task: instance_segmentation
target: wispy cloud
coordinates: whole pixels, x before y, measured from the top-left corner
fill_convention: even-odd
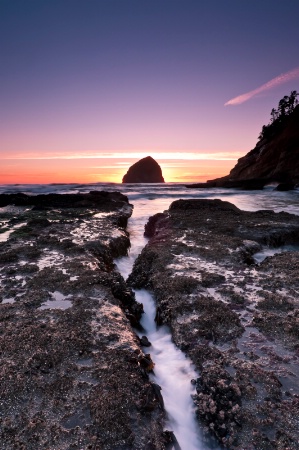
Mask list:
[[[158,160],[192,160],[234,160],[242,156],[243,152],[210,152],[209,153],[203,152],[127,152],[126,154],[117,152],[113,153],[86,152],[78,153],[36,153],[16,154],[12,155],[10,154],[2,155],[0,159],[11,160],[75,160],[86,159],[105,160],[110,161],[116,159],[121,159],[121,162],[115,162],[115,164],[125,165],[129,164],[128,160],[138,160],[151,154],[151,156]],[[128,161],[124,161],[125,158]]]
[[[241,104],[247,101],[256,95],[260,93],[271,89],[275,87],[295,79],[299,78],[299,67],[298,67],[290,71],[282,74],[272,79],[266,83],[259,87],[253,90],[238,96],[226,102],[224,106],[233,106]]]

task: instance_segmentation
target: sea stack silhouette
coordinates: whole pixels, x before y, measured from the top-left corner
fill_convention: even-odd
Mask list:
[[[162,173],[161,166],[150,156],[146,156],[148,157],[143,158],[131,166],[130,167],[127,172],[122,179],[122,183],[165,183]]]

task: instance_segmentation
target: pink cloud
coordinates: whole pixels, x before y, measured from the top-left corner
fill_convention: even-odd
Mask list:
[[[282,74],[272,79],[266,83],[259,87],[253,90],[238,96],[226,102],[224,106],[233,106],[241,104],[252,98],[254,96],[260,93],[290,81],[294,79],[299,78],[299,67],[298,67],[290,71]]]

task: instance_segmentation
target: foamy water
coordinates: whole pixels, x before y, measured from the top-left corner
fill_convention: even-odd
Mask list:
[[[273,255],[285,252],[295,251],[299,251],[299,246],[297,245],[285,245],[275,248],[264,247],[261,251],[254,254],[253,256],[256,263],[261,263],[265,258],[273,256]]]
[[[177,199],[196,198],[216,198],[228,201],[234,203],[238,208],[246,210],[271,209],[277,212],[284,211],[295,214],[299,214],[299,190],[280,192],[275,190],[273,186],[269,186],[260,191],[245,191],[234,189],[215,188],[211,189],[187,189],[184,184],[180,183],[148,184],[129,184],[107,183],[96,183],[84,184],[74,183],[72,184],[15,184],[0,185],[0,193],[11,193],[22,192],[28,194],[36,194],[59,193],[63,194],[70,193],[88,192],[92,190],[119,191],[128,196],[130,202],[139,207],[142,203],[146,202],[148,213],[150,216],[152,211],[160,212],[168,208],[171,202]]]
[[[145,312],[141,321],[141,323],[144,328],[145,332],[139,333],[140,338],[145,333],[152,345],[145,350],[151,353],[151,357],[155,364],[154,374],[149,377],[162,388],[161,393],[163,397],[167,418],[165,429],[173,431],[182,450],[195,450],[207,448],[202,445],[200,430],[195,418],[195,412],[191,395],[195,393],[194,387],[191,383],[191,379],[196,379],[199,375],[195,370],[190,359],[185,356],[183,352],[176,347],[172,341],[170,331],[168,327],[164,326],[157,327],[154,320],[156,311],[155,301],[152,295],[147,290],[135,290],[137,301],[143,303]]]
[[[194,406],[191,396],[196,391],[190,381],[200,376],[196,372],[190,359],[186,357],[182,351],[178,349],[172,341],[170,330],[165,326],[157,327],[155,322],[156,306],[154,297],[146,290],[135,290],[136,300],[144,305],[144,312],[141,323],[145,331],[139,334],[140,338],[145,333],[152,345],[144,351],[150,353],[155,364],[154,373],[150,376],[151,380],[160,386],[168,419],[165,424],[165,429],[172,430],[182,450],[195,450],[204,449],[201,439],[201,433],[195,418]],[[134,262],[136,258],[148,241],[143,235],[144,225],[147,221],[149,216],[167,207],[166,201],[162,207],[161,202],[150,202],[150,209],[147,200],[140,200],[134,208],[133,217],[129,220],[128,229],[130,235],[131,249],[128,257],[119,258],[116,262],[118,269],[125,278],[131,273]]]

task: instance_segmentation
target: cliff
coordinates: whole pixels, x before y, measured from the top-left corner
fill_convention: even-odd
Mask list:
[[[250,189],[260,189],[267,184],[274,182],[282,183],[287,186],[292,187],[299,182],[299,105],[294,108],[292,113],[285,117],[283,121],[273,129],[270,128],[271,133],[267,133],[267,137],[262,137],[257,143],[254,149],[238,160],[235,166],[227,176],[191,186],[196,187],[226,187]]]
[[[148,156],[140,160],[131,166],[127,172],[124,176],[122,182],[125,183],[164,183],[164,179],[162,175],[162,171],[159,165],[152,157]]]

